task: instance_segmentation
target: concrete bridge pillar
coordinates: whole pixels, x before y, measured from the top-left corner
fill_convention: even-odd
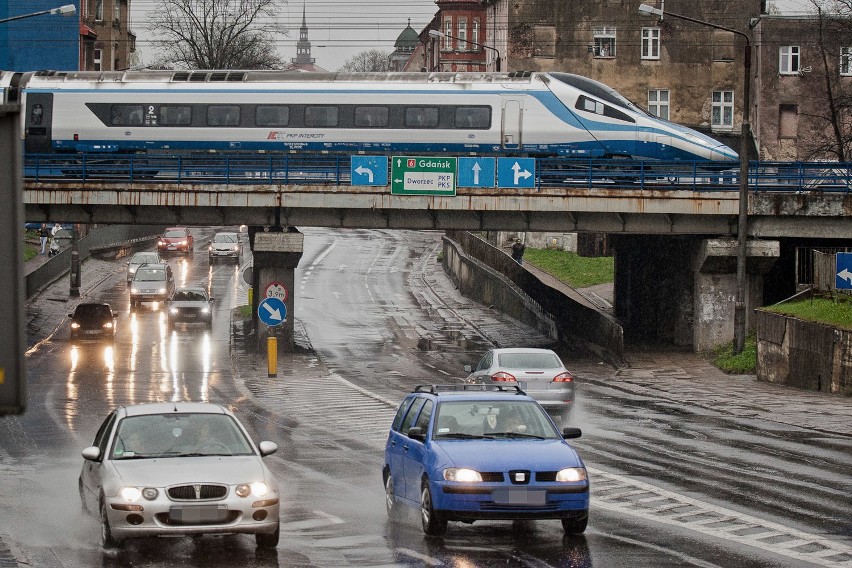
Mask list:
[[[259,351],[267,350],[268,337],[276,336],[278,353],[293,353],[294,347],[295,270],[300,260],[303,252],[304,235],[294,228],[290,228],[283,231],[260,231],[253,227],[250,230],[250,240],[254,262],[252,273],[253,304],[252,309]],[[286,315],[280,325],[268,325],[280,319],[272,310],[265,310],[266,318],[259,318],[258,312],[261,302],[267,297],[275,297],[282,301],[286,307]]]
[[[704,239],[694,236],[612,235],[615,256],[615,314],[624,327],[625,344],[672,344],[689,348],[697,352],[708,351],[733,339],[734,331],[733,317],[736,294],[736,271],[737,241],[733,239]],[[763,304],[763,274],[770,269],[780,254],[780,244],[776,241],[749,241],[747,248],[747,296],[746,300],[747,328],[752,327],[752,311]]]

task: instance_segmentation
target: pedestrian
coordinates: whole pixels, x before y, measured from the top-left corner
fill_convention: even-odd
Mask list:
[[[50,235],[50,231],[47,226],[44,222],[41,226],[39,234],[40,238],[41,249],[40,254],[46,256],[47,252],[48,239]]]
[[[51,230],[51,238],[55,238],[58,232],[63,228],[61,226],[57,221]]]
[[[524,244],[520,238],[516,238],[515,242],[512,246],[512,250],[511,255],[514,260],[520,265],[522,265],[525,248]]]

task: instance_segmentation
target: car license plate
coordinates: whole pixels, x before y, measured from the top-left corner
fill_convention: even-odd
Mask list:
[[[492,494],[492,499],[496,504],[516,506],[522,505],[533,506],[544,506],[546,503],[546,490],[540,489],[531,489],[519,487],[506,488],[496,489]]]
[[[183,506],[174,506],[170,508],[169,514],[172,521],[180,523],[191,524],[217,522],[224,522],[227,517],[227,508],[216,505],[187,505]]]
[[[100,332],[100,330],[86,330],[84,333],[88,335],[92,335],[99,334]]]

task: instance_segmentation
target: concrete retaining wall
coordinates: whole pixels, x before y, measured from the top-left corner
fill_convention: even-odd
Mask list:
[[[444,240],[444,268],[464,295],[486,305],[493,306],[524,322],[543,330],[552,325],[555,332],[554,337],[569,347],[586,349],[615,364],[621,364],[624,354],[623,331],[620,325],[608,316],[545,284],[510,258],[504,251],[468,232],[448,232]]]
[[[88,234],[78,240],[78,253],[81,261],[93,254],[109,253],[117,257],[148,242],[163,232],[163,227],[143,225],[111,225],[92,229]],[[34,271],[26,275],[26,298],[29,299],[56,279],[69,272],[71,263],[71,247],[67,246]]]
[[[757,378],[762,381],[810,390],[823,391],[852,397],[852,331],[839,329],[822,324],[807,321],[758,309],[756,314],[757,346]]]

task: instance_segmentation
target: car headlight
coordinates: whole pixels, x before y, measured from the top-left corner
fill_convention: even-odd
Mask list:
[[[236,487],[235,492],[239,497],[246,497],[250,495],[253,495],[257,497],[261,497],[265,495],[269,492],[269,486],[264,482],[256,482],[249,484],[241,484]]]
[[[448,468],[444,470],[443,475],[444,479],[448,481],[467,482],[482,482],[482,477],[480,473],[474,470],[466,468]]]
[[[239,245],[235,245],[233,248],[234,251],[238,251],[239,249]]]
[[[159,288],[158,291],[159,294],[165,294],[166,292],[166,288]]]
[[[173,307],[169,310],[171,314],[178,314],[179,311],[178,308]]]
[[[128,271],[131,274],[135,274],[135,273],[137,269],[136,267],[130,267],[129,266]]]
[[[210,308],[208,307],[202,308],[202,313],[206,314],[210,313]]]
[[[130,292],[132,296],[133,295],[137,295],[139,294],[139,290],[136,288],[131,288]]]
[[[120,495],[124,501],[131,503],[138,501],[142,495],[142,491],[136,487],[123,487],[120,491]]]
[[[107,329],[111,329],[113,328],[113,324],[112,322],[108,322],[103,324],[103,328]]]
[[[587,474],[585,468],[581,468],[566,468],[557,472],[556,479],[557,482],[574,482],[585,481],[587,478]]]
[[[72,322],[71,324],[71,328],[74,329],[78,329],[80,328],[80,324],[76,322]]]
[[[208,248],[209,251],[212,251],[213,250],[213,246],[211,244]]]

